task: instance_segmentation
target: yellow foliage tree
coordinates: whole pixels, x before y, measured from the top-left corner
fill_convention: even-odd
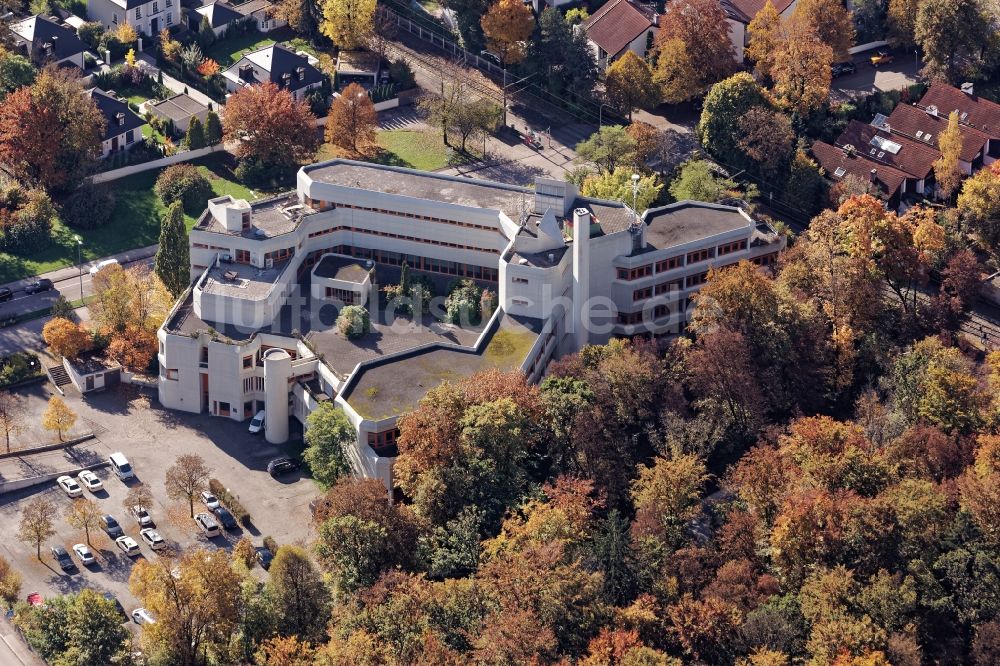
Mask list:
[[[799,0],[791,17],[793,23],[803,23],[814,29],[819,39],[831,49],[831,58],[827,64],[837,61],[845,60],[849,57],[848,49],[854,45],[855,37],[855,28],[852,12],[847,9],[841,0]]]
[[[44,325],[42,332],[43,339],[55,354],[71,359],[76,358],[79,354],[90,346],[90,335],[83,327],[63,317],[57,317],[52,319]]]
[[[376,0],[325,0],[322,5],[323,15],[323,20],[320,26],[320,31],[329,38],[339,48],[348,50],[355,49],[364,44],[374,30],[374,16],[376,8]]]
[[[662,101],[671,104],[677,104],[692,98],[699,92],[699,75],[695,68],[685,42],[679,38],[672,38],[660,44],[653,72],[653,81],[658,85]]]
[[[76,422],[77,416],[66,404],[62,398],[54,395],[50,398],[47,409],[43,415],[42,422],[43,428],[56,432],[60,442],[64,441],[64,434],[70,430]]]
[[[948,199],[958,190],[962,175],[959,163],[962,145],[962,139],[959,127],[958,112],[953,110],[950,114],[947,127],[939,134],[938,145],[941,156],[933,165],[936,183],[943,198]]]
[[[526,54],[524,46],[534,30],[534,19],[531,9],[520,0],[497,0],[488,10],[481,20],[481,25],[487,40],[487,47],[497,55],[504,66],[521,62]]]
[[[806,114],[822,106],[828,98],[831,80],[831,68],[832,52],[830,46],[823,42],[816,30],[801,22],[792,23],[789,33],[775,57],[771,72],[774,83],[773,92],[779,104],[786,110]]]
[[[135,49],[130,48],[126,54],[125,59],[126,65],[129,67],[134,67],[136,60]]]
[[[622,111],[626,110],[631,121],[633,108],[647,108],[654,105],[658,102],[657,90],[653,80],[649,66],[631,50],[626,50],[625,54],[607,68],[605,83],[607,95],[612,104]]]
[[[119,42],[123,44],[132,44],[138,39],[138,35],[135,29],[132,25],[122,22],[115,31],[115,35]]]
[[[745,56],[755,64],[756,71],[763,76],[770,76],[774,60],[783,40],[781,18],[771,0],[767,0],[764,6],[754,17],[748,26],[749,41],[745,50]]]

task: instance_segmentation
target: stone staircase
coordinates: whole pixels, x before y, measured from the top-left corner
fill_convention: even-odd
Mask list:
[[[61,392],[64,386],[71,384],[71,380],[65,368],[61,365],[55,365],[46,368],[48,376],[51,380]]]

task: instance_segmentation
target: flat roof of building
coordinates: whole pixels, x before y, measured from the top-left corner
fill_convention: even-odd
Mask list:
[[[151,109],[157,114],[175,121],[181,121],[208,109],[207,107],[188,95],[181,93],[151,105]]]
[[[417,171],[409,169],[341,160],[303,167],[306,173],[317,182],[388,194],[392,194],[457,205],[503,211],[512,219],[516,220],[519,216],[520,204],[522,198],[529,207],[535,195],[532,190],[518,186]],[[390,177],[394,171],[404,177]]]
[[[215,219],[207,208],[199,218],[195,225],[194,230],[229,235],[239,235],[245,238],[256,239],[270,238],[290,233],[296,229],[303,218],[316,212],[307,206],[300,205],[297,197],[293,192],[251,203],[251,226],[247,229],[231,232],[227,231],[221,222]]]
[[[328,254],[323,256],[321,260],[313,270],[314,276],[361,284],[369,278],[369,269],[365,267],[361,261],[352,257],[342,255]]]
[[[657,249],[671,247],[728,232],[747,228],[753,224],[739,208],[693,201],[682,201],[674,204],[652,209],[645,213],[644,220],[647,225],[646,242]]]
[[[501,312],[499,322],[479,353],[472,348],[436,348],[429,350],[416,350],[411,354],[387,360],[383,363],[364,368],[343,396],[362,417],[377,420],[411,412],[427,392],[446,381],[457,381],[480,371],[491,369],[510,370],[520,367],[541,331],[543,322],[536,319],[512,316]]]
[[[211,267],[201,283],[204,293],[221,295],[239,298],[263,298],[269,292],[285,269],[289,265],[289,261],[284,261],[269,268],[258,268],[247,264],[229,263],[223,263],[216,267]]]

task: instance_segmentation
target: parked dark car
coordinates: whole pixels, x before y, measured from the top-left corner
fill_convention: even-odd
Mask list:
[[[13,297],[13,291],[6,287],[0,287],[0,302],[5,302],[11,300]]]
[[[25,292],[28,294],[32,294],[47,291],[53,289],[53,284],[51,280],[46,278],[41,278],[29,284],[25,288]]]
[[[122,621],[126,621],[130,619],[120,601],[110,592],[103,593],[103,598],[114,605],[117,611],[122,616]]]
[[[225,530],[235,530],[238,526],[233,514],[224,507],[220,506],[212,510],[218,520]]]
[[[273,560],[274,556],[269,548],[261,546],[256,548],[256,557],[262,568],[268,570]]]
[[[75,569],[75,565],[68,553],[62,546],[52,546],[51,551],[52,555],[63,571],[68,572]]]
[[[123,530],[117,521],[111,515],[104,515],[100,517],[101,528],[106,534],[113,539],[124,536]]]
[[[834,78],[855,73],[856,69],[856,65],[852,62],[848,61],[846,62],[837,63],[831,66],[831,73]]]
[[[267,468],[268,473],[272,476],[276,476],[298,470],[301,464],[298,460],[288,457],[283,457],[269,461]]]

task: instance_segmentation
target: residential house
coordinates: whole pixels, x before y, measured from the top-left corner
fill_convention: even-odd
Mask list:
[[[306,56],[298,54],[280,44],[273,44],[243,55],[241,59],[224,71],[222,75],[226,81],[227,90],[232,93],[243,87],[270,81],[276,84],[280,88],[289,90],[294,100],[303,100],[308,91],[321,86],[323,77],[319,70],[310,63]]]
[[[991,101],[975,95],[973,84],[969,83],[962,84],[961,89],[939,82],[932,84],[921,99],[918,106],[930,113],[943,116],[947,118],[952,111],[958,111],[960,123],[980,131],[989,137],[989,143],[983,162],[988,164],[1000,157],[1000,104]]]
[[[106,29],[113,30],[122,23],[126,23],[134,27],[137,32],[149,38],[158,35],[161,30],[175,25],[180,22],[181,11],[180,0],[87,0],[87,13],[90,20],[101,22]]]
[[[120,98],[112,91],[104,91],[94,87],[89,93],[105,119],[106,127],[102,142],[102,158],[121,150],[127,150],[143,139],[141,129],[145,123],[144,119],[131,111],[126,100]]]
[[[935,146],[880,128],[884,117],[878,117],[872,122],[877,124],[866,124],[853,119],[838,138],[836,144],[841,147],[850,147],[870,161],[894,168],[907,174],[906,191],[929,196],[933,193],[933,164],[941,156]]]
[[[884,129],[927,144],[936,148],[940,137],[949,124],[948,116],[936,112],[932,113],[917,106],[902,103],[897,105],[882,125]],[[994,161],[987,156],[990,139],[989,135],[973,126],[959,123],[959,130],[962,142],[959,163],[963,174],[970,175],[983,166],[986,161]]]
[[[186,133],[192,118],[198,118],[204,125],[209,111],[207,107],[186,94],[181,93],[173,96],[165,100],[149,104],[145,107],[154,115],[166,121],[171,121],[176,130]]]
[[[190,10],[188,16],[188,25],[191,30],[198,31],[203,17],[208,19],[210,27],[217,38],[223,37],[232,23],[243,20],[244,16],[227,2],[218,1]]]
[[[599,67],[603,70],[628,50],[632,51],[640,57],[644,57],[658,29],[658,16],[653,8],[626,0],[612,0],[595,12],[582,26]]]
[[[744,51],[749,41],[749,36],[748,26],[755,16],[766,5],[766,0],[722,0],[722,6],[726,14],[729,25],[729,33],[736,55],[736,60],[740,63],[744,63]],[[781,18],[786,19],[790,17],[796,5],[796,0],[772,0],[773,5]]]
[[[263,33],[269,32],[287,25],[288,22],[278,17],[275,5],[271,0],[250,0],[235,6],[235,8],[243,17],[252,19],[256,22],[258,30]]]
[[[820,141],[815,141],[810,150],[812,156],[824,171],[827,178],[836,184],[849,176],[853,176],[861,181],[870,183],[886,199],[888,208],[894,210],[899,207],[901,197],[906,187],[907,174],[883,163],[870,160],[853,147],[839,147]]]
[[[84,69],[84,52],[86,48],[82,41],[78,38],[76,30],[68,26],[55,17],[37,15],[10,25],[15,46],[38,67],[51,63],[58,65],[72,65]]]

